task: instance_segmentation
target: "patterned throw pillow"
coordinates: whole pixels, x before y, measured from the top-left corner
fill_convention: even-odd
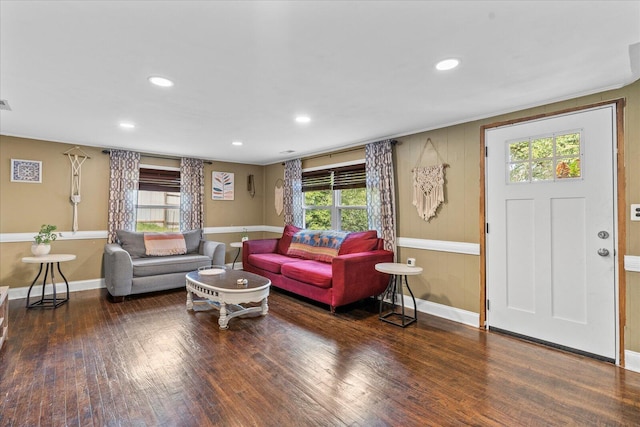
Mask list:
[[[330,230],[300,230],[294,234],[288,249],[287,255],[305,259],[329,262],[338,255],[342,243],[349,233]]]

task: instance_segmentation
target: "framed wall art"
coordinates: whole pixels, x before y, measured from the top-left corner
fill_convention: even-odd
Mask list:
[[[42,183],[42,162],[38,161],[17,159],[11,159],[11,182],[36,183]]]
[[[218,172],[214,171],[212,174],[212,200],[234,200],[234,173],[224,172]]]

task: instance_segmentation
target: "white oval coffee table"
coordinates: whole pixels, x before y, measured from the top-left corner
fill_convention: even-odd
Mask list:
[[[412,275],[417,275],[423,273],[423,268],[399,263],[379,263],[375,265],[375,270],[391,275],[388,287],[381,296],[379,312],[379,319],[388,323],[398,326],[405,327],[417,321],[417,310],[415,298],[408,283],[407,276]],[[402,291],[402,282],[403,276],[406,287],[410,294],[413,301],[414,314],[413,317],[405,314],[404,299],[404,294]],[[390,300],[391,304],[390,310],[383,314],[383,304],[385,300]],[[396,304],[396,299],[399,295],[400,304]],[[399,313],[397,310],[398,306],[402,309]],[[391,320],[395,316],[399,321]]]
[[[263,316],[268,313],[268,296],[271,283],[269,279],[249,272],[212,267],[211,269],[190,272],[186,276],[186,283],[187,297],[186,306],[188,310],[192,310],[195,303],[206,303],[220,310],[219,323],[220,329],[227,329],[229,320],[236,317],[258,312]],[[246,307],[242,305],[250,302],[261,303],[260,306]],[[193,301],[193,294],[203,298],[203,301]],[[246,284],[238,284],[238,280],[246,280]]]

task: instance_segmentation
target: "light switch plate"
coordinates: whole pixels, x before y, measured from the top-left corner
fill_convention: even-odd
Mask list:
[[[630,217],[631,221],[640,221],[640,204],[631,204],[631,208]]]

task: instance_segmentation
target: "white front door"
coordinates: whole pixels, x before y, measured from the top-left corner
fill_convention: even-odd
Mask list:
[[[614,179],[615,105],[486,130],[485,137],[487,150],[486,167],[486,279],[488,306],[487,320],[488,326],[614,360],[616,353],[615,202]]]

